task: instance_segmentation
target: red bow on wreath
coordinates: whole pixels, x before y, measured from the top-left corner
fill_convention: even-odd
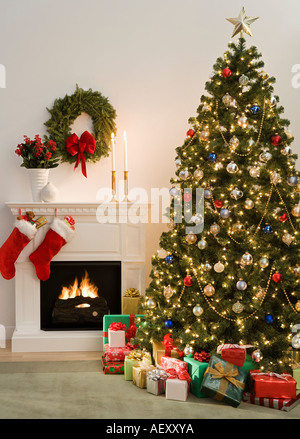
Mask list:
[[[75,170],[78,166],[81,161],[81,166],[83,175],[87,178],[86,167],[86,162],[84,153],[94,154],[96,146],[95,138],[87,131],[85,131],[80,138],[74,133],[66,139],[66,148],[69,154],[73,156],[78,154],[76,163],[74,168]]]

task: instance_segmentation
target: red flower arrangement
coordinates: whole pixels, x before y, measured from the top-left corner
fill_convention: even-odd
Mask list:
[[[44,138],[43,142],[39,135],[35,135],[34,140],[31,140],[28,136],[24,136],[24,143],[18,144],[15,153],[19,156],[23,158],[23,162],[20,166],[27,168],[53,168],[58,166],[59,159],[56,155],[56,144],[53,140]]]

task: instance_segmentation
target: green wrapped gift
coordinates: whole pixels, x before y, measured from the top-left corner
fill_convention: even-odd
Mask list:
[[[125,357],[124,366],[124,376],[125,380],[130,381],[134,380],[133,379],[133,367],[137,367],[148,366],[152,365],[152,358],[150,353],[139,350],[133,350]]]
[[[196,396],[199,398],[203,398],[208,397],[208,395],[200,391],[201,386],[204,374],[208,366],[208,362],[202,362],[194,359],[192,354],[189,355],[185,357],[184,356],[184,361],[188,363],[188,372],[192,380],[191,388],[191,392]]]
[[[125,324],[128,329],[132,326],[134,325],[137,327],[139,326],[141,322],[144,315],[140,314],[136,315],[125,314],[123,315],[104,315],[103,320],[103,353],[105,350],[105,344],[108,344],[108,329],[111,323],[115,323],[120,322]]]
[[[217,400],[221,401],[234,407],[238,407],[242,400],[243,393],[248,379],[249,371],[234,365],[214,355],[212,356],[204,375],[200,391]]]

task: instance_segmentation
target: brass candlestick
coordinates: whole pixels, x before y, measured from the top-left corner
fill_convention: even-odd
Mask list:
[[[124,171],[124,192],[125,196],[124,201],[129,201],[128,198],[128,171]]]
[[[116,199],[116,171],[112,171],[112,197],[111,201],[114,202],[118,201]]]

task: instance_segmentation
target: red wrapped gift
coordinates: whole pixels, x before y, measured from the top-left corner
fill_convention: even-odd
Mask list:
[[[127,355],[131,352],[132,348],[129,346],[113,348],[109,347],[109,344],[105,344],[105,350],[104,357],[106,361],[114,361],[112,362],[120,361],[124,361],[126,355]]]
[[[297,395],[296,398],[269,398],[257,397],[249,392],[244,392],[243,395],[243,402],[247,402],[253,404],[267,407],[283,411],[288,411],[292,410],[295,406],[299,404],[300,400],[300,394]]]
[[[165,356],[164,355],[161,359],[161,366],[164,370],[171,369],[175,369],[177,373],[179,373],[186,372],[188,369],[188,363],[176,358]]]
[[[119,361],[114,362],[110,361],[106,361],[104,356],[103,355],[101,359],[102,361],[102,365],[104,374],[111,374],[109,375],[118,374],[124,374],[124,361]]]
[[[242,366],[244,365],[246,357],[246,350],[248,347],[252,347],[252,345],[247,345],[227,344],[221,344],[223,345],[219,345],[217,349],[217,353],[221,353],[221,358],[226,361],[237,366],[243,367]]]
[[[252,392],[256,397],[269,398],[279,398],[283,399],[288,398],[296,398],[296,380],[289,374],[279,374],[272,372],[262,372],[258,370],[250,370],[250,387]]]

